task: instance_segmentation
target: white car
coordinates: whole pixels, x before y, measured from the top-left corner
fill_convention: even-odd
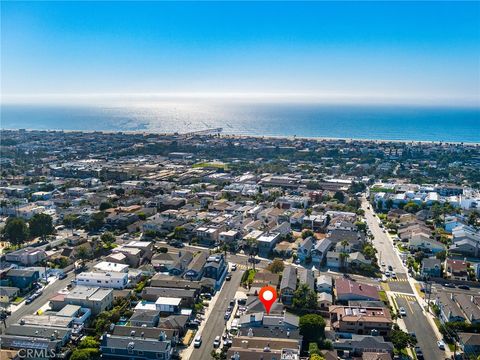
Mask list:
[[[388,271],[385,271],[385,275],[386,277],[390,277],[390,271],[386,270]]]
[[[237,269],[237,263],[236,265],[235,263],[231,265],[231,271],[236,271]]]
[[[213,342],[213,347],[215,348],[219,347],[221,342],[221,338],[220,336],[216,336]]]
[[[394,279],[398,278],[396,276],[396,274],[393,270],[391,273],[391,277]]]
[[[444,350],[445,350],[445,345],[444,341],[440,340],[438,342],[437,340],[437,345],[439,349]]]
[[[384,261],[382,261],[381,264],[382,267],[385,267],[386,265]]]
[[[400,306],[399,312],[401,316],[407,316],[407,312],[406,312],[405,308],[401,307]]]
[[[200,347],[202,343],[202,339],[200,335],[199,334],[196,338],[195,336],[194,342],[194,346],[195,348],[199,348]]]

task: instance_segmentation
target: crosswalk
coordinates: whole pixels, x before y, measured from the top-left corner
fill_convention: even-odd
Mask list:
[[[237,264],[237,269],[246,270],[249,268],[247,265],[243,264]]]
[[[388,282],[408,282],[408,279],[404,278],[400,278],[392,279],[391,278],[386,281]]]
[[[416,301],[416,300],[415,296],[411,295],[395,293],[394,296],[397,298],[402,298],[408,301]]]

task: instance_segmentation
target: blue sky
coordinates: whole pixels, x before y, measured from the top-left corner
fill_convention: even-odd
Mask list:
[[[200,96],[279,96],[315,99],[334,99],[373,102],[379,99],[390,99],[394,102],[429,102],[479,105],[480,92],[480,2],[332,2],[242,2],[144,2],[1,2],[1,61],[3,102],[24,101],[53,98],[99,97],[114,94],[192,94]]]

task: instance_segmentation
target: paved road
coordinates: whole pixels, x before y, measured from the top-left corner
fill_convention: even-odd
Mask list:
[[[225,283],[222,289],[218,295],[218,299],[200,334],[202,337],[202,344],[200,348],[194,349],[189,359],[192,360],[204,360],[211,359],[211,352],[213,349],[213,342],[216,336],[220,336],[223,334],[225,327],[224,315],[231,299],[233,299],[240,283],[243,271],[237,270],[236,272],[232,272],[232,280]]]
[[[75,273],[73,272],[68,273],[66,278],[62,280],[58,280],[43,289],[43,294],[38,298],[28,305],[24,303],[24,304],[9,316],[6,320],[6,325],[18,323],[19,320],[26,315],[33,314],[52,298],[59,291],[65,288],[75,277]],[[98,263],[100,260],[96,259],[85,264],[87,269],[92,268],[94,264]],[[0,325],[0,329],[1,329],[3,333],[3,325]]]
[[[11,324],[17,323],[22,317],[26,315],[33,314],[60,290],[66,287],[75,276],[75,275],[72,271],[66,278],[62,280],[58,280],[44,289],[43,288],[43,293],[39,298],[35,299],[32,303],[28,304],[24,304],[10,316],[6,320],[7,326]]]
[[[400,260],[397,255],[393,243],[388,236],[379,225],[379,219],[374,214],[374,213],[366,199],[362,199],[362,208],[365,212],[365,216],[368,227],[372,233],[374,237],[373,241],[374,245],[378,252],[377,256],[379,257],[379,263],[384,262],[387,266],[391,265],[397,274],[406,272],[405,268]]]
[[[410,296],[411,297],[397,297],[396,301],[399,307],[404,307],[407,313],[407,316],[402,318],[409,332],[414,332],[416,335],[418,343],[424,354],[424,358],[427,360],[439,360],[447,358],[445,352],[439,349],[436,344],[436,337],[429,323],[423,314],[420,306],[414,297]]]

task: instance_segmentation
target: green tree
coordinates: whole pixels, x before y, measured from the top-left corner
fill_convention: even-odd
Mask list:
[[[333,197],[335,199],[339,201],[337,202],[343,203],[345,199],[345,196],[343,192],[339,191],[335,192],[335,193]]]
[[[82,261],[83,264],[90,256],[90,254],[89,252],[85,246],[80,246],[78,249],[77,254],[77,258]]]
[[[389,210],[393,207],[393,201],[392,199],[388,199],[386,202],[386,209]]]
[[[284,268],[284,264],[282,260],[278,259],[276,259],[265,268],[273,273],[277,274],[282,272]]]
[[[27,226],[25,221],[21,218],[13,218],[9,217],[6,222],[3,232],[5,239],[9,241],[12,245],[20,245],[24,243],[28,239],[29,235],[29,230]]]
[[[112,203],[108,201],[104,201],[106,202],[101,202],[99,206],[99,210],[102,211],[104,211],[113,207]]]
[[[312,355],[308,358],[311,360],[325,360],[325,358],[319,354],[316,354],[316,353]]]
[[[147,217],[145,213],[143,212],[139,212],[138,214],[137,212],[137,217],[138,215],[139,220],[145,221]]]
[[[314,232],[312,231],[313,230],[307,229],[302,232],[302,239],[305,239],[309,237],[314,236]]]
[[[85,336],[78,345],[77,347],[80,349],[89,348],[99,348],[100,344],[94,337],[90,336]]]
[[[301,284],[294,293],[293,300],[293,307],[300,310],[308,310],[315,309],[317,305],[317,300],[315,292],[309,288],[307,284]]]
[[[446,260],[447,254],[446,250],[442,250],[442,251],[436,253],[435,257],[438,259],[440,259],[442,262]]]
[[[48,235],[52,234],[54,231],[53,221],[51,216],[47,214],[42,213],[40,214],[36,214],[31,218],[29,222],[30,232],[31,236],[36,237],[41,237],[43,240]]]
[[[102,242],[108,245],[112,244],[116,239],[114,235],[110,232],[106,232],[102,234],[100,238]]]
[[[97,230],[101,228],[104,224],[105,214],[102,212],[98,212],[91,215],[90,220],[88,224],[88,228],[91,230]]]
[[[399,329],[394,329],[391,334],[390,337],[392,343],[396,349],[400,350],[410,346],[414,346],[417,342],[416,338],[405,332]]]
[[[174,230],[174,236],[176,239],[180,239],[184,237],[185,233],[185,228],[182,226],[176,226]]]
[[[321,315],[315,314],[307,314],[300,317],[299,323],[300,333],[303,337],[305,343],[315,342],[319,342],[324,337],[325,321]]]
[[[100,359],[100,350],[97,348],[86,348],[80,349],[76,348],[72,353],[70,360],[93,360]]]

